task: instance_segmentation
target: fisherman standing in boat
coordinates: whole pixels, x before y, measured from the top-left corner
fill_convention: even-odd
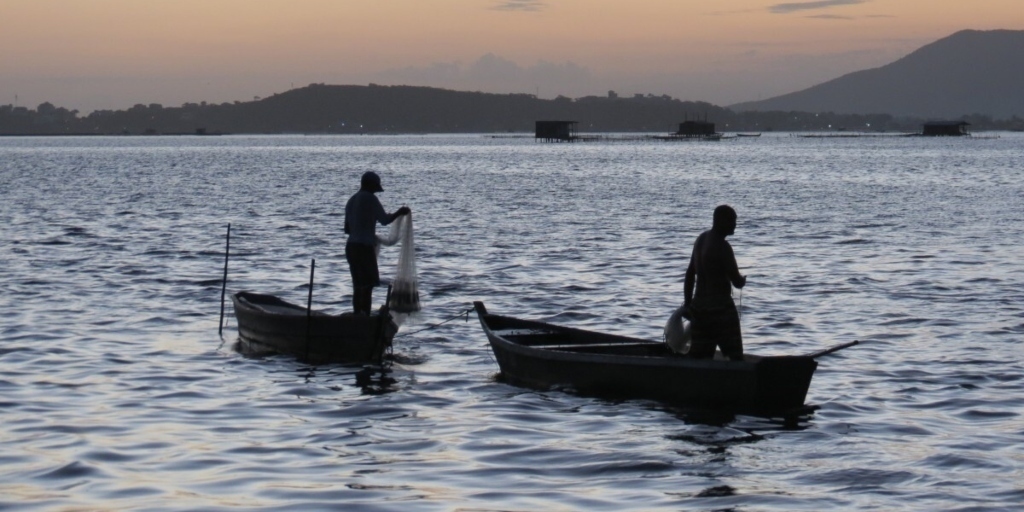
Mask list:
[[[712,358],[717,345],[730,360],[743,360],[742,339],[738,312],[732,297],[732,286],[742,289],[746,282],[746,277],[740,274],[732,248],[725,238],[734,233],[738,216],[734,209],[727,205],[720,205],[713,212],[713,227],[699,235],[695,243],[685,277],[684,290],[684,309],[690,313],[692,337],[689,355],[696,358]]]
[[[353,282],[353,309],[356,314],[371,314],[373,288],[380,284],[377,256],[377,247],[376,224],[389,225],[399,217],[410,213],[410,208],[403,206],[390,215],[385,211],[380,201],[374,194],[383,191],[379,176],[370,170],[362,175],[360,189],[348,201],[345,208],[344,231],[348,236],[345,252]]]

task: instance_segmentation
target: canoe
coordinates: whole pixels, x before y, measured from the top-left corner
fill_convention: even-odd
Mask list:
[[[281,353],[294,355],[301,360],[313,364],[336,363],[380,362],[386,349],[390,346],[399,328],[386,308],[367,316],[348,313],[334,315],[314,310],[308,314],[307,308],[293,304],[275,296],[242,291],[232,295],[240,341],[245,352],[254,353]]]
[[[844,348],[856,342],[802,356],[759,356],[745,353],[743,361],[730,361],[717,354],[714,359],[695,359],[673,353],[665,343],[589,331],[488,313],[482,302],[475,302],[474,306],[501,370],[500,378],[509,384],[538,389],[566,389],[589,396],[651,399],[672,404],[697,408],[768,414],[805,412],[812,409],[804,404],[813,374],[817,366],[816,357]]]

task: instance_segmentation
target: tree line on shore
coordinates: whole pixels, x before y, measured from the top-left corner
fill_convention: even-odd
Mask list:
[[[867,115],[773,111],[765,112],[738,112],[703,102],[682,101],[668,96],[644,95],[621,96],[610,90],[606,96],[542,99],[530,94],[498,94],[406,86],[340,86],[314,84],[264,98],[232,103],[187,103],[178,107],[138,104],[124,110],[99,110],[80,116],[78,111],[43,103],[34,109],[0,104],[0,135],[103,135],[218,134],[272,134],[295,133],[322,134],[487,133],[533,133],[535,120],[577,120],[580,133],[627,132],[671,133],[685,120],[705,120],[716,124],[718,132],[823,131],[919,132],[924,120],[883,114]],[[969,114],[956,119],[969,122],[973,131],[998,130],[1024,130],[1024,121],[1018,117],[997,120],[985,115]]]

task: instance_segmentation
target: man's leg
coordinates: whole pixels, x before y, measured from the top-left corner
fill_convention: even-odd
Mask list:
[[[710,358],[715,356],[716,347],[720,348],[724,356],[731,360],[743,360],[743,352],[739,318],[737,310],[730,300],[727,305],[717,305],[711,308],[702,308],[696,303],[693,307],[692,334],[690,356],[696,358]]]
[[[363,314],[370,315],[372,308],[372,296],[373,286],[362,286],[354,289],[353,298],[353,306],[355,314]]]
[[[379,275],[374,247],[355,244],[346,244],[346,258],[349,264],[353,283],[353,309],[356,314],[365,314],[369,315],[372,309],[372,295],[373,289],[379,282]]]
[[[743,361],[743,351],[740,321],[737,309],[733,306],[722,313],[720,332],[718,344],[725,356],[734,361]]]
[[[708,359],[714,357],[716,346],[713,325],[703,318],[700,313],[693,312],[691,322],[691,339],[689,351],[686,353],[690,357],[700,359]]]

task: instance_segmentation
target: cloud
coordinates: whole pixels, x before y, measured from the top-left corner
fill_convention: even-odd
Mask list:
[[[488,53],[469,66],[466,73],[468,78],[470,78],[474,81],[486,81],[505,82],[517,80],[524,70],[519,65],[512,61],[490,53]]]
[[[434,63],[425,67],[408,67],[397,69],[392,69],[380,72],[375,78],[407,85],[425,85],[449,82],[460,79],[462,75],[462,67],[459,62],[452,63]]]
[[[492,8],[493,10],[514,11],[538,11],[545,7],[545,2],[538,0],[506,0],[499,3]]]
[[[824,9],[838,6],[862,4],[869,0],[820,0],[818,1],[787,3],[777,4],[769,7],[769,12],[777,14],[786,14],[799,11],[808,10]]]
[[[836,20],[852,20],[856,18],[849,16],[838,15],[824,14],[819,15],[815,15],[807,16],[805,17],[815,19]]]
[[[755,12],[761,12],[760,8],[756,9],[749,9],[729,10],[711,11],[703,13],[703,15],[708,16],[728,16],[740,14],[745,14]]]

